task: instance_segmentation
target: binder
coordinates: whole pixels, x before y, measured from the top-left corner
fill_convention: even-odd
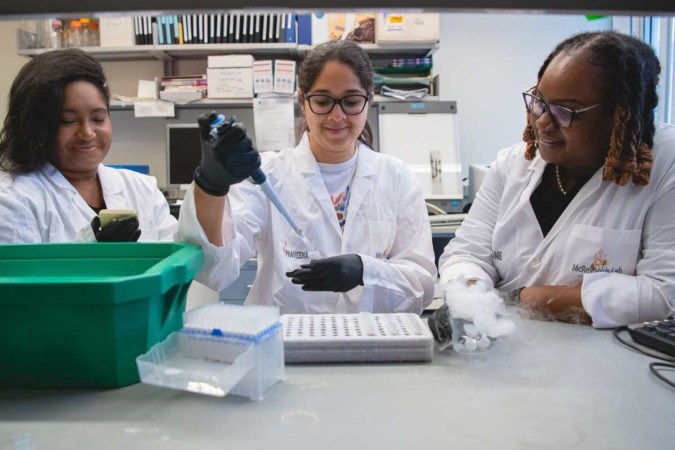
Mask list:
[[[193,33],[192,20],[191,15],[186,15],[185,25],[186,31],[186,43],[188,44],[192,44],[193,40]]]
[[[179,19],[178,21],[178,15],[172,15],[172,22],[174,34],[173,35],[173,44],[179,44],[180,42]]]
[[[223,14],[223,34],[221,42],[225,43],[229,42],[229,37],[228,33],[229,27],[229,14]]]
[[[165,41],[164,38],[164,16],[158,16],[157,19],[157,29],[158,43],[159,45],[163,45]]]
[[[248,40],[248,15],[246,14],[242,14],[241,19],[242,24],[241,25],[241,42],[244,43],[250,42]]]
[[[296,43],[296,14],[287,14],[286,26],[285,31],[285,43]]]
[[[260,42],[266,43],[268,40],[267,36],[269,24],[268,23],[269,18],[269,14],[263,14],[261,20],[261,37]]]
[[[190,42],[195,44],[199,42],[199,34],[198,19],[198,15],[194,14],[192,16],[192,42]]]
[[[280,25],[278,42],[286,42],[286,27],[287,17],[291,14],[281,13],[279,16]]]
[[[257,13],[254,17],[254,33],[253,42],[258,43],[260,43],[262,40],[260,32],[261,19],[261,15]]]
[[[152,27],[153,20],[152,16],[146,16],[146,41],[147,45],[152,45],[154,37],[153,36],[153,25]]]
[[[283,14],[276,14],[275,31],[274,42],[276,43],[280,42],[280,37],[282,25]]]
[[[163,21],[165,30],[164,29],[165,39],[165,43],[168,44],[173,44],[173,37],[172,21],[170,16],[162,16]]]
[[[178,25],[177,24],[178,38],[178,44],[180,45],[184,44],[185,32],[183,27],[184,21],[184,15],[182,15],[177,17]]]
[[[157,45],[158,37],[158,26],[157,22],[158,18],[152,17],[151,18],[151,31],[152,43],[153,45]]]
[[[297,41],[298,45],[311,45],[312,41],[311,14],[299,14],[296,16],[297,26]]]
[[[202,16],[201,14],[202,36],[202,43],[208,43],[209,34],[208,29],[208,15],[204,14]]]
[[[232,43],[234,42],[235,34],[235,30],[236,14],[229,14],[229,24],[228,39],[227,43]]]
[[[216,14],[215,25],[215,31],[214,35],[216,44],[217,43],[222,43],[222,22],[223,16],[222,14],[218,14],[217,16]]]
[[[235,14],[235,22],[234,37],[233,42],[236,43],[240,43],[241,41],[241,15],[237,14]]]

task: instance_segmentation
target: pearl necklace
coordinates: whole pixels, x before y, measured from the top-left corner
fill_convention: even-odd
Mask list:
[[[557,164],[555,167],[555,174],[558,187],[561,193],[565,196],[567,195],[567,193],[564,188],[561,181],[559,170],[559,166]]]

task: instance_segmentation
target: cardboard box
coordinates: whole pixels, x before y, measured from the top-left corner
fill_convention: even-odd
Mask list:
[[[331,13],[327,14],[321,13],[316,13],[312,15],[312,43],[315,45],[330,40],[349,40],[364,43],[374,43],[376,38],[375,31],[375,13]]]
[[[252,67],[254,62],[253,56],[249,54],[235,54],[231,55],[222,55],[208,56],[207,60],[208,64],[208,68],[229,68],[248,67]]]
[[[296,65],[295,61],[287,60],[274,60],[274,93],[292,94],[294,93],[296,69]]]
[[[114,17],[102,16],[99,21],[100,47],[123,47],[135,45],[134,26],[132,16],[124,16]]]
[[[377,43],[396,43],[407,42],[434,43],[439,41],[440,29],[440,17],[438,13],[389,13],[385,14],[377,14],[375,30],[376,28]]]
[[[207,68],[207,89],[209,98],[253,98],[253,68]]]
[[[255,94],[270,93],[274,92],[274,88],[273,61],[269,60],[262,61],[257,61],[253,63],[253,86]]]

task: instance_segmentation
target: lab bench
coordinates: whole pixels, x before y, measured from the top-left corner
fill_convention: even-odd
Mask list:
[[[675,392],[650,374],[647,365],[650,359],[624,348],[613,339],[611,333],[586,326],[525,320],[517,322],[517,333],[496,343],[487,354],[471,357],[436,351],[430,364],[360,364],[287,366],[286,379],[269,390],[262,401],[254,402],[238,397],[216,398],[140,384],[116,390],[0,390],[0,447],[18,449],[39,448],[62,449],[202,449],[206,448],[255,449],[426,449],[647,449],[673,449],[672,422],[675,412]]]

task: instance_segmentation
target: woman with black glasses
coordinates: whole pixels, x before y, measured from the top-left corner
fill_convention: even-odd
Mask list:
[[[561,42],[546,60],[538,73],[536,86],[523,93],[527,115],[524,142],[500,152],[478,194],[467,219],[447,247],[439,264],[443,283],[460,278],[483,283],[506,292],[507,303],[518,304],[531,311],[558,319],[592,322],[595,327],[611,327],[666,317],[674,311],[675,289],[675,127],[654,124],[660,64],[652,49],[637,39],[614,32],[592,32],[578,35]]]
[[[233,125],[214,142],[209,142],[210,124],[215,117],[214,113],[200,118],[203,138],[202,161],[195,174],[195,184],[188,192],[180,214],[178,239],[199,243],[205,251],[206,267],[197,279],[219,291],[238,278],[240,266],[257,254],[259,271],[245,303],[280,306],[282,313],[397,312],[407,311],[419,313],[431,302],[436,274],[429,222],[421,186],[400,160],[372,151],[372,134],[367,118],[374,86],[372,65],[367,54],[355,43],[348,41],[332,41],[317,46],[308,53],[300,66],[298,76],[298,100],[305,119],[300,128],[302,136],[297,147],[263,154],[262,169],[303,233],[298,235],[257,187],[249,183],[238,183],[249,177],[262,163],[242,128]]]

